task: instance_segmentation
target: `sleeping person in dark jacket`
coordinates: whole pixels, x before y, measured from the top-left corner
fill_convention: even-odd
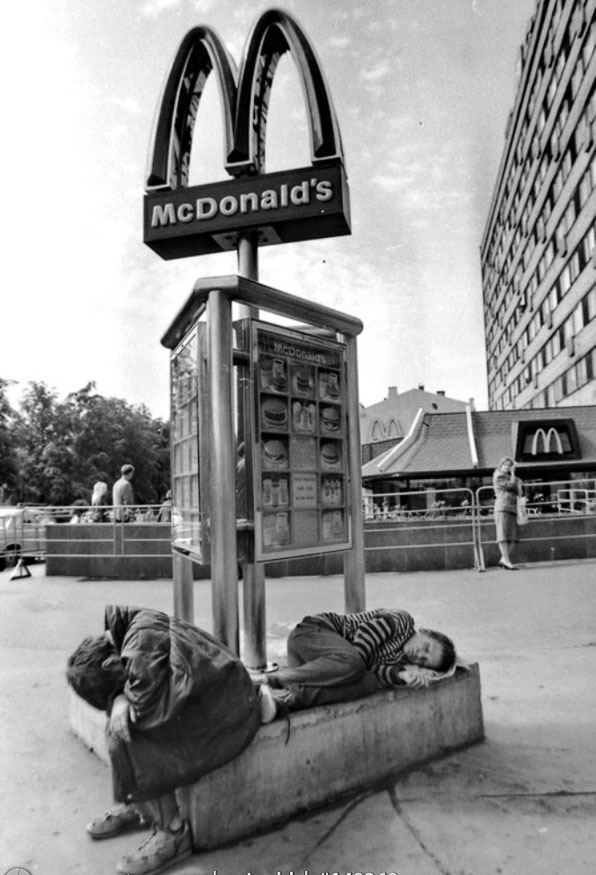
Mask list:
[[[154,875],[191,855],[192,843],[189,827],[178,808],[174,789],[193,782],[234,758],[251,742],[260,724],[259,699],[251,678],[242,663],[230,650],[204,630],[158,611],[132,607],[106,606],[104,634],[85,639],[68,660],[67,681],[88,704],[109,712],[108,735],[115,805],[86,827],[94,839],[108,838],[130,829],[154,829],[137,850],[121,858],[116,871],[130,875]]]

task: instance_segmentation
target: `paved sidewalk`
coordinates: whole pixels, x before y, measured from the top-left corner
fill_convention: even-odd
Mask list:
[[[493,570],[368,575],[367,606],[395,605],[410,610],[419,624],[439,628],[452,635],[463,658],[481,663],[486,742],[449,756],[339,804],[290,821],[277,829],[225,848],[196,855],[173,871],[176,875],[308,875],[393,872],[397,875],[594,875],[596,855],[596,774],[594,678],[596,674],[596,561],[527,566],[516,573]],[[105,603],[139,604],[172,611],[171,581],[83,581],[72,578],[45,578],[43,565],[31,567],[32,577],[10,580],[10,571],[0,572],[0,607],[2,611],[0,753],[2,788],[0,807],[0,875],[20,865],[35,875],[110,875],[118,858],[143,836],[133,834],[102,842],[89,841],[83,826],[110,802],[109,770],[68,731],[64,662],[84,634],[100,630]],[[343,609],[343,579],[338,577],[299,577],[267,580],[267,620],[270,660],[283,654],[286,633],[305,613]],[[195,622],[211,629],[210,582],[198,580],[195,585]]]

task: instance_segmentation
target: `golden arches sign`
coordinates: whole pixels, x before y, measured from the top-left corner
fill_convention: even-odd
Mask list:
[[[239,72],[216,31],[204,26],[192,29],[183,40],[173,62],[161,96],[151,144],[145,194],[145,242],[165,259],[233,249],[239,232],[256,231],[262,244],[287,242],[350,233],[349,199],[340,133],[331,96],[314,50],[298,23],[289,14],[275,9],[265,12],[255,24],[247,42]],[[267,112],[275,71],[284,52],[289,52],[296,63],[307,105],[311,146],[311,166],[272,174],[265,174],[265,153]],[[218,79],[224,119],[224,167],[234,180],[203,186],[188,187],[189,165],[197,113],[208,76],[213,73]]]
[[[533,437],[531,451],[532,455],[553,453],[556,452],[561,455],[564,453],[561,438],[558,432],[554,427],[550,427],[547,432],[541,427],[536,430]],[[551,440],[554,447],[551,450]]]

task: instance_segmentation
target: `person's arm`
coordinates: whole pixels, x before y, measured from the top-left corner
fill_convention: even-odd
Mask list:
[[[124,488],[123,493],[123,504],[130,506],[134,504],[134,493],[133,488],[130,482],[127,482]]]
[[[415,688],[420,688],[428,686],[429,682],[429,678],[420,667],[402,663],[393,664],[382,664],[375,667],[373,672],[383,686],[390,687],[402,686],[406,685]]]
[[[108,724],[109,732],[124,741],[131,742],[130,729],[130,723],[136,723],[136,712],[132,704],[130,703],[125,694],[119,694],[113,701]]]
[[[380,608],[373,612],[373,617],[360,623],[354,635],[352,642],[363,658],[368,669],[375,663],[375,657],[384,646],[389,643],[395,643],[395,650],[399,649],[410,638],[414,631],[414,621],[410,614],[405,611]]]
[[[494,476],[494,485],[495,493],[504,492],[515,495],[519,495],[523,494],[523,490],[521,482],[513,473],[509,474],[501,473]]]

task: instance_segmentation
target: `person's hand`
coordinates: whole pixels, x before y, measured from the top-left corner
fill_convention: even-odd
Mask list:
[[[125,696],[121,694],[115,699],[113,704],[109,722],[109,732],[127,743],[131,741],[130,730],[130,722],[136,722],[136,715],[134,709]]]
[[[408,668],[403,670],[398,673],[399,678],[407,685],[416,688],[428,687],[430,681],[428,676],[424,670],[414,666],[409,666]]]

